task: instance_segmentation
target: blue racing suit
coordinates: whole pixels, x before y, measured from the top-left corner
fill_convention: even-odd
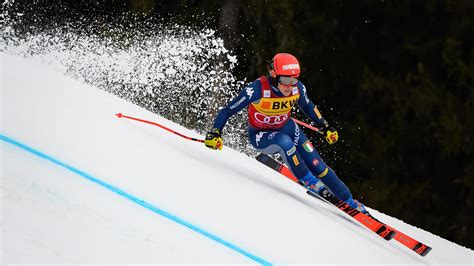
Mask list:
[[[291,108],[296,104],[313,121],[319,126],[323,126],[325,122],[316,107],[309,99],[304,85],[300,80],[289,96],[284,96],[278,89],[271,85],[271,77],[261,77],[248,85],[225,107],[220,111],[215,120],[214,127],[222,131],[229,117],[248,107],[249,122],[248,131],[251,144],[260,152],[271,155],[279,153],[296,177],[300,180],[310,172],[321,180],[332,192],[335,196],[344,201],[353,198],[347,186],[337,177],[334,171],[325,164],[317,151],[301,129],[290,117]]]

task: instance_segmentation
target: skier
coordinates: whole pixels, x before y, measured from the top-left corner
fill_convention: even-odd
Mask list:
[[[260,152],[270,155],[279,153],[286,164],[301,183],[310,190],[317,193],[326,187],[337,197],[363,213],[367,213],[365,207],[352,197],[350,190],[338,177],[333,170],[326,165],[317,151],[304,133],[290,117],[290,113],[295,103],[313,121],[321,128],[327,142],[333,145],[338,139],[338,133],[322,116],[316,107],[308,97],[306,89],[302,82],[298,80],[300,72],[300,66],[298,60],[293,55],[286,53],[277,53],[268,66],[269,76],[262,76],[244,88],[235,99],[219,112],[214,122],[213,129],[206,134],[205,145],[212,149],[219,150],[223,148],[222,130],[230,116],[234,115],[244,108],[248,106],[248,133],[252,146]]]

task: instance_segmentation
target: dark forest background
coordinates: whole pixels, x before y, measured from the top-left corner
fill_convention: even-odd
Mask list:
[[[473,219],[474,202],[474,0],[430,0],[420,1],[398,0],[367,0],[353,1],[329,0],[317,1],[311,0],[289,1],[215,0],[187,1],[124,0],[120,1],[44,1],[23,1],[19,8],[26,14],[23,19],[33,19],[27,14],[33,14],[43,6],[50,6],[42,16],[72,19],[79,15],[112,19],[134,15],[144,19],[156,18],[161,23],[188,25],[215,29],[226,45],[237,56],[239,63],[233,74],[241,79],[250,81],[265,73],[267,61],[277,52],[288,52],[298,56],[302,66],[301,80],[306,84],[310,95],[328,121],[338,129],[341,141],[331,146],[327,145],[316,136],[311,136],[326,162],[338,173],[351,189],[354,195],[367,205],[460,244],[474,249]]]

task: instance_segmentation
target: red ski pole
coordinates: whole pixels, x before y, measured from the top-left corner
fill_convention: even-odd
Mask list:
[[[164,126],[160,124],[153,122],[137,118],[125,115],[121,114],[123,113],[118,113],[115,115],[119,118],[125,118],[149,124],[157,126],[168,131],[186,139],[193,141],[204,143],[204,140],[193,138],[182,134]]]
[[[292,118],[294,122],[305,127],[310,129],[320,134],[324,134],[322,131],[317,128],[310,125],[299,120],[295,118]]]

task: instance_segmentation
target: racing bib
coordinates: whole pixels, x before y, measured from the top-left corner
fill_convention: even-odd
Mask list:
[[[270,86],[268,79],[264,77],[259,78],[262,85],[262,98],[258,101],[251,103],[248,111],[249,121],[252,126],[258,129],[277,129],[282,127],[289,119],[292,108],[296,103],[300,95],[298,87],[294,87],[290,95],[281,97],[275,94]]]

